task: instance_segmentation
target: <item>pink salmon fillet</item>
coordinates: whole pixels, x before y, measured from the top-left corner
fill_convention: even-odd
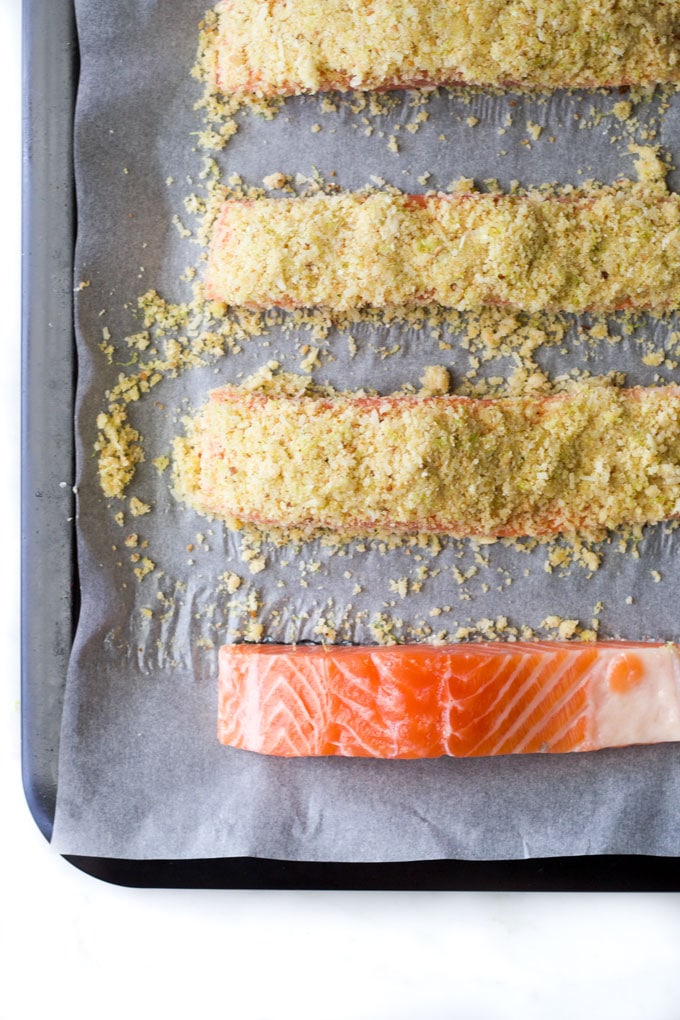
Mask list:
[[[222,744],[262,754],[286,757],[346,756],[385,759],[414,759],[592,751],[607,747],[680,741],[680,649],[670,644],[536,642],[378,647],[231,645],[220,648],[218,738]]]

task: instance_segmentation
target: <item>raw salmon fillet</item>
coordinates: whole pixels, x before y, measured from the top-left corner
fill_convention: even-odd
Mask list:
[[[680,74],[680,14],[676,0],[380,0],[375,4],[352,0],[282,0],[223,0],[216,6],[219,20],[215,49],[216,86],[225,93],[273,96],[333,90],[407,88],[468,84],[538,89],[546,88],[616,86],[677,81]]]
[[[220,648],[218,737],[221,744],[274,756],[338,756],[406,759],[588,751],[609,747],[680,740],[680,651],[676,646],[659,644],[546,642],[377,647],[231,645]]]
[[[549,195],[536,190],[523,195],[471,193],[430,195],[345,193],[304,197],[225,201],[217,220],[211,241],[205,280],[205,296],[228,305],[260,309],[318,307],[344,312],[364,307],[385,308],[433,304],[462,311],[495,305],[523,311],[608,312],[623,309],[666,311],[680,307],[680,196],[628,184],[618,189],[585,188],[567,195]]]

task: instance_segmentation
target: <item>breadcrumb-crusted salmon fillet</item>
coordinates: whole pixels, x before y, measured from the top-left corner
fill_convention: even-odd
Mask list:
[[[205,280],[206,297],[234,306],[254,308],[319,306],[338,311],[429,304],[467,311],[494,304],[525,311],[608,312],[623,309],[666,311],[680,307],[680,197],[636,186],[619,189],[585,190],[557,196],[534,192],[518,196],[474,193],[423,196],[387,193],[322,195],[292,199],[229,200],[223,206],[213,231]]]
[[[233,747],[276,756],[340,756],[402,759],[591,751],[607,747],[680,741],[680,653],[675,645],[614,643],[578,644],[545,642],[376,647],[231,645],[219,649],[218,741]]]
[[[461,537],[539,536],[657,522],[680,514],[680,388],[675,386],[622,390],[606,385],[579,384],[570,392],[547,397],[480,399],[452,396],[427,397],[407,396],[371,397],[348,394],[326,397],[268,394],[228,385],[214,391],[189,428],[189,435],[175,441],[176,494],[202,513],[233,522],[249,522],[263,529],[299,530],[313,534],[324,530],[351,535],[372,535],[384,530],[401,533],[441,533]]]
[[[676,0],[370,0],[224,0],[216,6],[219,18],[216,61],[216,86],[225,93],[272,96],[335,90],[377,90],[463,84],[531,89],[641,85],[676,82],[680,77],[680,11]]]

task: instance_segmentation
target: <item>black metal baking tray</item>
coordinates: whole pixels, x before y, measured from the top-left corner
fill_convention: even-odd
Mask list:
[[[78,615],[79,595],[73,512],[74,437],[73,430],[76,366],[73,315],[73,257],[77,223],[73,160],[73,118],[78,79],[78,45],[73,0],[23,0],[23,164],[22,495],[22,759],[25,794],[34,819],[48,841],[51,835],[56,801],[60,721],[67,664]],[[358,864],[288,862],[249,858],[186,860],[120,860],[72,856],[65,858],[86,873],[112,883],[138,887],[158,887],[310,889],[660,891],[680,890],[680,873],[676,858],[613,856],[474,862],[453,860]]]

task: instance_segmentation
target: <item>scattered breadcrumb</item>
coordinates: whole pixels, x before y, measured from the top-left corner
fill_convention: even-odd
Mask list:
[[[443,366],[427,366],[421,379],[422,390],[423,394],[432,395],[440,394],[441,395],[448,393],[451,385],[451,379],[449,371]]]
[[[632,111],[632,103],[629,101],[621,100],[614,105],[613,110],[614,115],[621,121],[625,121],[630,118]]]
[[[136,497],[132,497],[129,501],[129,505],[130,513],[135,517],[137,517],[145,515],[151,511],[151,505],[143,502]]]
[[[133,572],[138,581],[141,581],[156,569],[156,564],[147,557],[141,558],[140,565],[134,568]]]
[[[232,571],[228,571],[223,574],[221,579],[225,586],[228,593],[233,595],[242,586],[242,578]]]
[[[101,412],[97,418],[98,437],[94,445],[95,452],[99,455],[98,460],[100,482],[104,495],[110,498],[121,498],[127,486],[134,476],[136,466],[144,459],[139,432],[128,423],[126,413],[122,404],[114,403],[110,405],[108,413]]]
[[[263,184],[266,190],[275,190],[283,188],[286,184],[288,180],[287,176],[280,172],[273,173],[263,178]]]

